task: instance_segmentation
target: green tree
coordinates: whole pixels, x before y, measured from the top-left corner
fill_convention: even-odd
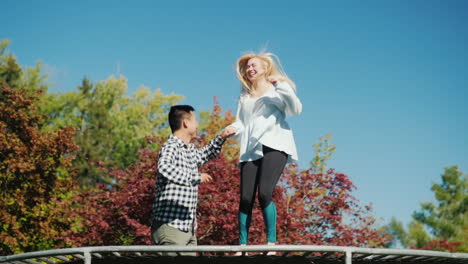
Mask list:
[[[131,96],[127,96],[127,80],[123,77],[116,78],[112,76],[104,81],[100,81],[94,84],[85,77],[77,90],[60,94],[48,94],[41,111],[48,115],[49,119],[46,129],[51,130],[69,126],[78,128],[78,132],[75,136],[75,142],[80,146],[80,151],[74,161],[74,166],[77,171],[76,176],[83,184],[93,184],[97,182],[110,182],[114,179],[105,176],[100,167],[124,168],[135,162],[138,158],[137,150],[146,144],[145,136],[169,136],[170,130],[166,121],[168,111],[171,105],[178,103],[184,97],[177,95],[164,95],[159,88],[153,94],[148,87],[142,86]]]
[[[387,232],[391,234],[396,241],[400,242],[403,246],[407,247],[438,250],[468,252],[468,216],[467,207],[468,203],[467,186],[467,180],[466,175],[459,171],[457,166],[446,167],[443,174],[441,175],[442,183],[434,183],[431,189],[434,193],[437,203],[426,202],[421,204],[421,209],[413,213],[413,221],[408,224],[408,231],[406,231],[401,222],[393,218],[387,227]],[[425,230],[430,230],[430,234]]]
[[[310,167],[313,169],[314,173],[323,174],[324,174],[328,171],[327,166],[328,162],[331,158],[332,154],[334,153],[336,149],[336,145],[330,143],[330,140],[332,136],[332,134],[327,134],[323,137],[319,137],[319,142],[313,145],[315,153],[315,155],[313,159],[310,163]]]
[[[23,93],[26,93],[31,96],[37,96],[41,97],[48,89],[49,85],[50,84],[46,83],[47,75],[41,72],[42,68],[41,61],[37,62],[34,67],[26,67],[25,71],[21,67],[17,62],[17,60],[15,56],[9,52],[8,48],[9,44],[9,40],[0,40],[0,80],[3,80],[12,89],[22,89]],[[37,91],[42,91],[39,95]]]
[[[433,183],[431,190],[433,191],[437,202],[435,203],[426,202],[421,204],[421,209],[413,213],[413,218],[430,229],[432,234],[437,238],[449,241],[464,241],[460,248],[464,251],[468,250],[468,200],[467,188],[468,184],[466,176],[459,170],[457,165],[445,168],[445,172],[441,175],[442,183]]]
[[[432,240],[430,236],[426,231],[423,224],[417,221],[411,221],[408,225],[408,230],[407,243],[409,247],[418,248],[423,248],[428,242]]]
[[[385,233],[389,233],[393,239],[393,240],[388,246],[392,247],[396,246],[399,241],[403,247],[407,247],[409,246],[407,230],[406,232],[404,225],[394,217],[393,216],[391,220],[385,229],[382,231]]]

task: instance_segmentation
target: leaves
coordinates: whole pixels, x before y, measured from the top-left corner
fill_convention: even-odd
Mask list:
[[[5,81],[0,81],[1,88],[0,113],[0,172],[0,187],[2,191],[0,195],[0,223],[4,223],[0,235],[0,245],[1,253],[12,253],[25,250],[29,251],[48,248],[52,245],[59,244],[58,238],[60,232],[67,233],[70,222],[62,219],[58,220],[55,216],[60,213],[54,212],[55,207],[59,202],[55,198],[68,192],[69,180],[58,177],[57,172],[60,168],[69,167],[73,154],[77,149],[76,145],[71,141],[75,130],[70,127],[48,133],[39,131],[44,118],[37,113],[36,103],[39,99],[39,92],[34,96],[32,92],[28,93],[21,89],[12,89]]]
[[[78,131],[73,139],[81,149],[73,163],[78,173],[74,175],[82,184],[92,185],[98,182],[105,183],[112,183],[113,179],[104,174],[102,170],[92,165],[99,161],[109,168],[118,168],[122,169],[137,161],[139,149],[146,146],[145,138],[152,135],[169,136],[170,130],[166,122],[166,117],[170,106],[180,101],[183,96],[175,95],[164,95],[159,88],[152,94],[148,87],[141,86],[132,97],[127,96],[127,80],[122,76],[117,79],[112,76],[106,80],[94,83],[85,78],[77,90],[61,94],[48,94],[40,110],[49,117],[44,130],[54,130],[67,126],[77,127]]]
[[[434,193],[436,203],[427,202],[421,203],[421,209],[413,213],[413,220],[408,226],[408,231],[406,232],[402,224],[395,219],[387,226],[387,231],[393,235],[396,241],[399,241],[402,245],[414,248],[457,252],[468,252],[468,224],[468,213],[467,209],[468,205],[468,197],[466,189],[468,184],[466,176],[459,170],[457,166],[451,166],[446,168],[441,177],[442,182],[440,184],[434,183],[431,189]],[[432,236],[428,234],[426,230],[431,230]]]

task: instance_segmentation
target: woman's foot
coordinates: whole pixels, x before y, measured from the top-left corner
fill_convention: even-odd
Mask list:
[[[277,255],[277,252],[273,251],[270,251],[265,255],[269,256],[273,256]],[[273,242],[268,242],[267,246],[268,245],[269,246],[273,246],[277,243]]]
[[[248,252],[239,252],[241,251],[234,253],[233,256],[248,256]],[[247,246],[245,244],[241,244],[240,246]]]

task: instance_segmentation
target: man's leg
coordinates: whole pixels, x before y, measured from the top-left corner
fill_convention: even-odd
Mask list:
[[[187,244],[187,246],[197,246],[197,238],[195,232],[190,232],[192,233],[190,238]],[[187,253],[183,253],[180,255],[189,256],[196,256],[196,252],[185,252]]]
[[[191,241],[192,237],[192,232],[184,232],[177,229],[166,224],[159,225],[157,224],[153,224],[152,233],[152,237],[154,245],[165,245],[184,246],[188,245]],[[161,255],[168,256],[177,256],[178,254],[174,252],[166,252]],[[190,254],[184,253],[180,253],[180,255],[191,255],[195,256],[197,253]]]

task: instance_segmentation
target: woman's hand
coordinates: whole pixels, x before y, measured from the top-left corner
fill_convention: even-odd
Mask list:
[[[285,81],[285,77],[284,77],[280,75],[272,75],[267,77],[267,80],[274,85],[278,82],[280,82]]]
[[[222,133],[221,136],[224,140],[225,139],[235,134],[237,129],[235,127],[231,126],[230,126],[226,128],[225,128]]]

